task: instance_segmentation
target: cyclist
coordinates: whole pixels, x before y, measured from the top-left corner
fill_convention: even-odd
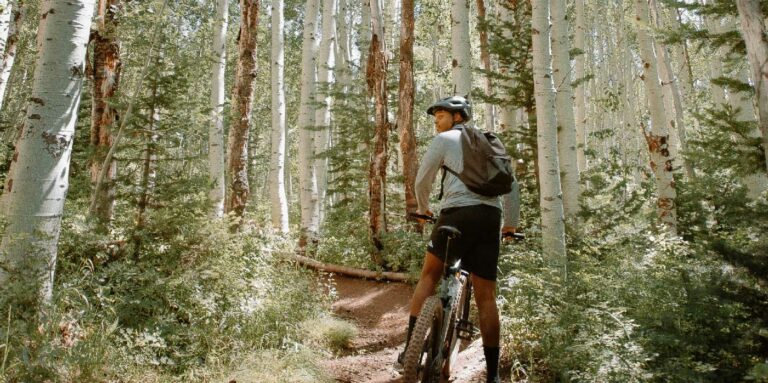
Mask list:
[[[445,171],[441,187],[442,196],[438,221],[434,226],[427,249],[421,274],[410,303],[410,313],[406,344],[410,339],[417,318],[426,299],[434,293],[436,286],[442,275],[447,238],[436,230],[439,226],[448,225],[455,227],[462,232],[461,238],[453,239],[450,245],[451,255],[462,257],[462,267],[470,273],[474,289],[487,368],[487,382],[499,382],[498,369],[499,356],[500,324],[496,301],[496,282],[501,233],[514,233],[519,221],[519,190],[516,183],[512,185],[513,191],[503,197],[487,197],[471,192],[454,174]],[[433,215],[429,209],[429,198],[436,176],[443,165],[459,173],[463,167],[462,156],[461,131],[472,118],[471,106],[465,97],[453,96],[438,101],[427,109],[427,113],[433,116],[437,132],[423,157],[417,175],[415,188],[419,214]],[[404,352],[398,355],[398,365],[403,363]],[[504,226],[502,227],[502,210],[504,210]]]

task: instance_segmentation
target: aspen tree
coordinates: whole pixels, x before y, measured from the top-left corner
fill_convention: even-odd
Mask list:
[[[756,123],[755,113],[755,109],[750,95],[743,93],[731,93],[728,98],[728,102],[731,107],[736,113],[735,119],[737,121],[754,125],[754,129],[750,129],[746,134],[752,138],[761,138],[761,133]],[[758,173],[750,174],[744,177],[744,183],[748,191],[748,197],[754,199],[759,198],[760,195],[768,189],[768,176],[762,170]],[[745,83],[750,83],[750,79],[746,69],[744,66],[739,65],[736,71],[736,78]]]
[[[330,90],[333,81],[334,73],[330,66],[331,50],[335,44],[335,26],[336,0],[323,0],[322,21],[322,31],[318,57],[320,62],[317,68],[318,76],[317,81],[324,86],[324,90],[316,93],[316,102],[319,106],[315,113],[315,126],[317,130],[315,134],[315,165],[317,181],[317,199],[318,221],[322,223],[325,213],[326,195],[328,174],[327,167],[328,161],[322,154],[327,150],[330,142],[331,106]]]
[[[241,21],[238,45],[238,59],[232,95],[233,123],[229,131],[227,149],[228,158],[227,165],[229,177],[229,184],[227,198],[225,205],[226,212],[233,213],[239,218],[243,218],[250,191],[248,172],[248,147],[253,104],[254,82],[256,75],[256,55],[259,0],[240,0]]]
[[[647,142],[650,158],[650,166],[655,176],[658,196],[657,201],[657,211],[660,221],[667,226],[670,232],[675,234],[677,222],[676,215],[676,192],[673,171],[673,160],[670,156],[669,145],[669,126],[665,117],[663,98],[661,90],[652,40],[647,30],[651,27],[647,0],[635,0],[635,8],[637,24],[637,35],[643,67],[643,82],[645,86],[646,97],[650,110],[650,129],[642,128]]]
[[[472,89],[472,74],[471,51],[469,31],[469,0],[452,0],[451,17],[451,41],[452,63],[452,79],[455,90],[455,94],[468,97],[471,93]]]
[[[317,233],[317,187],[316,170],[314,164],[314,133],[310,130],[315,124],[315,112],[313,107],[316,84],[316,72],[317,36],[319,4],[318,0],[307,0],[305,9],[302,51],[301,87],[299,113],[297,125],[299,134],[298,141],[299,179],[301,218],[301,230],[299,244],[302,248],[306,244],[308,239]]]
[[[6,3],[6,8],[3,14],[4,19],[7,11],[8,18],[7,21],[3,21],[2,30],[1,32],[5,36],[1,36],[3,40],[2,52],[0,54],[2,61],[0,65],[0,107],[3,106],[8,83],[18,47],[18,40],[23,18],[25,7],[23,0],[11,1]]]
[[[390,124],[388,120],[387,101],[387,87],[386,83],[387,67],[386,47],[381,6],[379,0],[371,0],[372,35],[366,70],[367,85],[375,100],[375,126],[373,148],[369,169],[369,208],[370,234],[374,249],[371,257],[374,264],[383,265],[382,251],[383,247],[382,237],[387,232],[386,209],[386,174],[388,158],[387,146]]]
[[[506,100],[500,108],[499,119],[499,130],[503,132],[516,126],[517,124],[517,119],[520,109],[512,106],[509,100]],[[516,86],[515,81],[511,78],[513,69],[506,58],[500,58],[499,67],[499,72],[506,77],[501,82],[502,89],[511,89]],[[513,15],[508,4],[500,4],[499,8],[498,17],[500,24],[513,22]],[[511,40],[514,38],[509,27],[502,27],[501,37],[506,40]]]
[[[768,173],[768,41],[765,37],[767,33],[765,19],[767,15],[763,15],[760,0],[736,0],[741,26],[742,36],[746,44],[748,60],[750,64],[752,77],[754,84],[756,103],[758,107],[757,111],[758,123],[762,134],[763,150],[766,162],[766,169]]]
[[[348,9],[347,0],[339,0],[338,9],[336,16],[336,25],[337,29],[336,34],[336,55],[335,64],[338,80],[342,87],[341,91],[344,93],[351,84],[350,51],[350,31],[347,27],[347,19]]]
[[[120,44],[116,37],[118,25],[118,18],[117,14],[122,7],[120,0],[99,0],[98,13],[99,24],[97,30],[92,34],[93,54],[93,70],[92,105],[90,143],[94,153],[90,161],[91,184],[95,185],[102,170],[106,156],[113,142],[113,129],[118,117],[117,110],[109,103],[109,99],[115,96],[119,86],[122,64],[120,58]],[[107,164],[105,176],[102,186],[97,190],[93,190],[95,203],[92,215],[99,224],[100,230],[106,230],[106,226],[111,222],[114,208],[115,192],[114,180],[116,176],[117,166],[116,161],[112,160]]]
[[[723,76],[723,70],[722,57],[726,56],[727,52],[725,47],[714,49],[708,60],[709,66],[709,80],[712,103],[714,107],[720,107],[726,102],[725,91],[721,86],[713,82],[712,80]],[[718,34],[722,32],[722,27],[719,20],[712,15],[704,15],[704,22],[710,34]]]
[[[208,134],[208,163],[210,188],[209,195],[212,216],[219,218],[223,216],[226,191],[225,176],[224,116],[225,92],[226,48],[226,40],[229,12],[228,8],[229,0],[216,0],[216,12],[213,31],[213,51],[214,61],[212,65],[211,110],[211,123]]]
[[[273,0],[271,14],[271,107],[272,118],[271,141],[270,174],[270,180],[271,220],[274,228],[284,234],[289,233],[288,205],[286,191],[286,159],[287,141],[284,66],[285,59],[284,50],[285,45],[284,28],[284,0]]]
[[[485,24],[486,22],[486,9],[484,0],[477,0],[477,8],[479,24],[478,27],[480,42],[480,57],[483,67],[483,69],[486,73],[484,77],[484,86],[485,96],[490,97],[493,92],[493,85],[490,73],[492,69],[491,66],[490,52],[487,29]],[[494,105],[489,102],[485,102],[485,129],[491,132],[495,130],[495,122]]]
[[[562,185],[564,211],[566,218],[574,218],[579,210],[579,198],[580,194],[576,131],[573,103],[573,95],[571,83],[570,54],[570,44],[568,34],[569,24],[566,15],[566,7],[565,0],[551,0],[552,36],[552,56],[554,83],[556,90],[557,133],[558,153]]]
[[[8,221],[0,248],[0,287],[16,279],[28,282],[44,304],[50,302],[52,293],[63,207],[68,188],[68,181],[71,152],[84,75],[86,50],[94,8],[94,0],[47,0],[42,2],[40,23],[38,28],[37,53],[33,84],[22,131],[16,145],[7,181],[5,215]]]
[[[372,20],[371,9],[373,0],[362,0],[359,5],[361,8],[361,21],[358,32],[357,46],[360,57],[360,66],[362,75],[365,76],[367,62],[368,60],[367,55],[370,48],[369,46],[371,42],[371,24]]]
[[[582,83],[575,88],[575,116],[577,151],[577,166],[580,171],[586,170],[587,163],[585,154],[586,144],[586,121],[587,117],[586,92],[586,83]],[[582,80],[586,75],[585,65],[586,57],[585,35],[586,31],[585,5],[583,0],[575,0],[575,7],[576,19],[574,41],[574,47],[578,52],[575,58],[574,70],[576,80]]]
[[[400,145],[403,167],[405,198],[405,209],[406,219],[412,222],[414,230],[421,232],[422,228],[418,221],[410,217],[410,214],[418,212],[414,188],[418,165],[418,157],[416,151],[416,141],[414,131],[413,115],[415,88],[414,82],[413,63],[414,28],[415,21],[414,14],[414,0],[402,0],[401,16],[402,20],[400,35],[399,90],[397,124],[399,131]]]
[[[536,102],[536,121],[540,191],[540,203],[543,246],[542,253],[564,283],[567,273],[563,200],[561,189],[559,164],[557,146],[557,124],[555,108],[555,91],[552,74],[552,62],[550,48],[549,0],[533,0],[532,5],[532,17],[533,69],[534,91]]]

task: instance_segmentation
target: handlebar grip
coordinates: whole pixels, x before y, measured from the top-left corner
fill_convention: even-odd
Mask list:
[[[511,238],[519,241],[520,240],[524,240],[525,238],[525,233],[515,232],[513,233],[503,233],[502,236],[504,238]]]
[[[434,223],[438,220],[435,217],[428,215],[419,214],[415,213],[409,213],[408,216],[412,218],[419,219],[432,223]]]

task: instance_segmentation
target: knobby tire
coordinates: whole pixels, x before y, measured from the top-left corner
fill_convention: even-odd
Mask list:
[[[431,382],[430,373],[427,368],[429,363],[437,353],[440,346],[436,329],[441,323],[443,314],[441,302],[436,295],[428,297],[418,317],[409,343],[406,348],[406,353],[404,359],[404,383],[410,383],[423,382],[440,383],[437,381]]]

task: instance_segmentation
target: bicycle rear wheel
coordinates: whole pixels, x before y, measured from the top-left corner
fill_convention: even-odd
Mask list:
[[[447,379],[450,377],[451,365],[457,358],[461,344],[461,339],[459,339],[459,329],[458,325],[460,321],[466,319],[465,311],[468,315],[469,302],[466,298],[468,293],[468,279],[464,276],[461,280],[461,287],[455,299],[451,313],[450,320],[444,342],[444,355],[446,356],[442,364],[442,376]]]
[[[421,382],[426,383],[440,383],[442,363],[434,363],[434,359],[443,345],[439,328],[441,324],[443,315],[442,305],[438,297],[433,295],[427,298],[414,327],[410,342],[407,346],[404,361],[404,383],[411,383]]]

